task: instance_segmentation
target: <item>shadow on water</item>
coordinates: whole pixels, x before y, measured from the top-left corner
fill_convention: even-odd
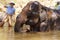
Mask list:
[[[60,40],[60,32],[59,31],[51,32],[43,32],[31,33],[14,33],[13,29],[12,27],[9,31],[7,28],[0,28],[0,40]]]

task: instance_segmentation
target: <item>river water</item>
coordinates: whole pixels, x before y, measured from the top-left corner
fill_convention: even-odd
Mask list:
[[[13,28],[10,29],[10,30],[7,28],[0,28],[0,40],[60,40],[60,31],[48,32],[40,32],[28,33],[14,33]]]

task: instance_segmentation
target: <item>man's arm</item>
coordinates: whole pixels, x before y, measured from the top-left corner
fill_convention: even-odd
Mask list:
[[[15,8],[14,10],[14,15],[15,13]]]
[[[12,14],[15,15],[15,12]]]
[[[5,6],[3,7],[7,8],[9,7]]]

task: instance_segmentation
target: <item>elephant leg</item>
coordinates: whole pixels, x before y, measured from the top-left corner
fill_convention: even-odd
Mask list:
[[[44,32],[47,31],[48,31],[48,27],[47,23],[43,22],[42,22],[40,26],[40,31]]]
[[[30,25],[30,31],[34,31],[34,26],[32,25]]]
[[[41,29],[42,32],[49,31],[47,29],[48,27],[47,26],[43,26]]]
[[[19,32],[20,26],[19,24],[21,23],[17,22],[16,21],[14,28],[15,33],[16,32]]]
[[[33,29],[33,31],[40,32],[40,25],[39,27],[37,26],[36,25]]]
[[[50,27],[51,32],[53,29],[54,31],[54,25],[55,21],[52,21]]]
[[[23,25],[23,23],[21,23],[18,21],[16,21],[14,28],[15,33],[16,32],[20,32],[20,29]]]
[[[56,26],[55,30],[59,30],[60,32],[60,17],[58,17],[56,21]]]
[[[40,23],[37,23],[35,26],[35,30],[38,32],[40,32]]]
[[[33,25],[33,31],[38,32],[40,32],[40,22],[41,24],[40,20],[40,16],[38,19],[38,22]]]
[[[49,30],[52,31],[54,30],[54,25],[55,21],[51,19],[50,19],[48,23],[49,23]]]
[[[30,29],[31,31],[35,32],[39,32],[40,30],[40,26],[34,25],[29,25],[31,26]]]

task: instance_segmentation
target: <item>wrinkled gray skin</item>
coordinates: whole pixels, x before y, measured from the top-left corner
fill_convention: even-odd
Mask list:
[[[34,2],[33,1],[29,7],[31,9],[26,11],[28,12],[25,13],[27,17],[28,20],[23,22],[19,22],[21,21],[18,19],[22,19],[20,18],[20,14],[17,16],[16,21],[14,28],[15,33],[16,32],[20,32],[23,25],[23,24],[30,25],[30,31],[37,32],[35,31],[40,31],[40,22],[39,9],[39,2],[35,1]],[[36,21],[35,23],[34,19],[38,19],[37,23]],[[27,32],[29,31],[28,29]],[[24,9],[24,11],[25,11],[25,10]]]

